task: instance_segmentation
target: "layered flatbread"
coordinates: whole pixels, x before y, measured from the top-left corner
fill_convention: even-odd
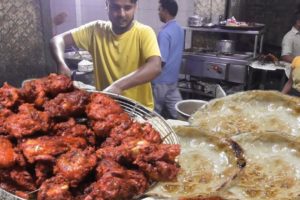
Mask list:
[[[237,93],[223,98],[213,100],[203,107],[198,110],[189,120],[190,124],[193,126],[198,126],[209,132],[227,137],[243,133],[268,132],[281,132],[282,134],[291,135],[296,137],[300,137],[300,98],[286,95],[276,91],[265,91],[256,90],[252,91],[249,91]]]

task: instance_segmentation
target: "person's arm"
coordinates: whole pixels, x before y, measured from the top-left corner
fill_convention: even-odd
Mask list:
[[[152,80],[161,73],[161,60],[159,56],[153,56],[149,58],[148,58],[145,64],[144,64],[135,71],[127,75],[116,81],[104,90],[105,92],[109,92],[119,94],[121,94],[123,91],[136,86],[139,85],[143,84]]]
[[[292,74],[292,70],[291,70],[288,81],[286,83],[283,88],[281,92],[285,94],[289,93],[290,89],[291,90],[293,83]]]
[[[291,63],[295,57],[291,55],[283,55],[282,57],[281,55],[281,60],[287,62]]]
[[[64,52],[66,47],[76,46],[76,45],[73,39],[71,32],[66,32],[52,38],[50,42],[50,49],[54,59],[57,65],[58,69],[58,73],[64,74],[68,76],[71,76],[71,71],[67,65],[64,59]]]

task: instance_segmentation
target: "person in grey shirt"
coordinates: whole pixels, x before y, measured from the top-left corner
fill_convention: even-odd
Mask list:
[[[294,24],[292,28],[284,37],[282,41],[282,47],[281,60],[291,63],[296,56],[300,56],[300,6],[298,6],[298,11],[295,13],[294,18]],[[293,83],[292,72],[294,70],[291,70],[288,81],[287,81],[282,90],[283,93],[287,94],[291,91]]]

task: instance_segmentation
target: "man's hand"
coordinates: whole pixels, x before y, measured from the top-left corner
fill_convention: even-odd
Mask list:
[[[123,91],[121,91],[123,90],[114,84],[113,84],[109,86],[102,91],[107,92],[121,95]]]
[[[69,67],[68,66],[64,66],[60,65],[62,66],[58,66],[58,73],[61,74],[65,75],[69,77],[71,77],[72,73]]]

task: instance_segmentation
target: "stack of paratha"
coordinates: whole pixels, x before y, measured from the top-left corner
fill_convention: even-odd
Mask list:
[[[174,127],[181,140],[182,153],[179,157],[179,163],[182,167],[182,171],[176,182],[159,184],[148,193],[152,195],[174,199],[208,199],[213,197],[234,200],[291,199],[300,199],[300,98],[288,96],[275,91],[247,91],[210,101],[207,105],[199,109],[189,120],[191,126],[184,126]]]

